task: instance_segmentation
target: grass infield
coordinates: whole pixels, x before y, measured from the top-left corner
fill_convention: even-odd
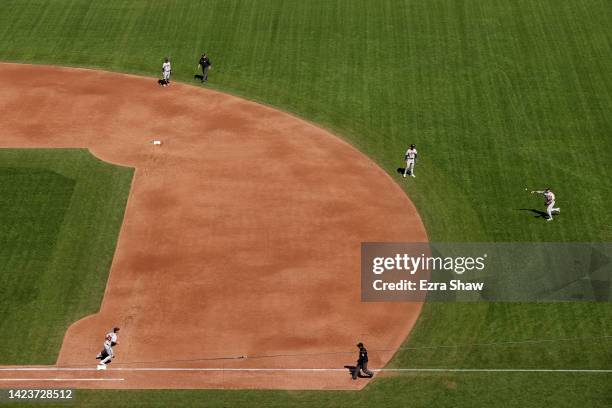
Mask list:
[[[132,178],[133,169],[119,167],[102,162],[84,150],[70,149],[0,149],[0,315],[0,364],[54,364],[66,329],[73,322],[99,309],[122,220]]]
[[[209,86],[270,104],[332,129],[364,152],[396,178],[407,144],[416,143],[420,152],[415,179],[397,179],[418,207],[432,242],[612,241],[612,214],[607,205],[612,189],[606,169],[612,156],[612,58],[612,10],[607,0],[430,0],[339,0],[175,1],[5,0],[0,18],[0,60],[94,67],[157,76],[164,56],[173,58],[175,79],[191,83],[200,51],[208,51],[214,64]],[[593,337],[612,335],[612,309],[609,304],[567,303],[559,304],[428,304],[411,336],[393,361],[393,367],[608,368],[612,367],[612,341]],[[543,404],[605,406],[605,396],[610,394],[610,376],[520,374],[407,375],[377,380],[362,393],[232,391],[104,392],[83,392],[83,402],[93,406],[115,400],[145,405],[166,404],[221,406],[347,405],[376,403],[381,406],[539,406]],[[523,191],[551,185],[564,212],[551,223],[545,222],[531,210],[542,209],[542,200]],[[582,338],[582,340],[533,343],[524,340]],[[519,341],[518,343],[484,347],[473,344]]]

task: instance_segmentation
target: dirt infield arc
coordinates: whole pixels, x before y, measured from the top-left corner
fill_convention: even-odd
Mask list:
[[[365,380],[353,382],[342,367],[354,363],[357,340],[369,345],[372,368],[381,368],[392,356],[414,324],[422,305],[415,303],[360,303],[359,251],[361,241],[427,241],[426,232],[414,206],[397,184],[368,158],[332,134],[285,113],[232,96],[179,83],[163,89],[153,79],[92,70],[9,64],[1,64],[4,82],[0,102],[4,116],[0,147],[88,148],[97,158],[136,169],[123,223],[101,310],[73,324],[67,331],[56,366],[30,371],[0,371],[3,385],[61,385],[92,388],[212,388],[357,389],[367,384]],[[114,325],[122,326],[116,360],[106,372],[93,371],[104,332]],[[160,147],[151,144],[153,138],[164,141]],[[292,369],[330,369],[324,371]]]

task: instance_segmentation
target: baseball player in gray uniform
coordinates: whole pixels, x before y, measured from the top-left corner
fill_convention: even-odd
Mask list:
[[[407,174],[410,173],[411,177],[416,177],[414,173],[414,168],[416,163],[417,157],[418,152],[417,154],[416,146],[415,144],[411,144],[409,149],[407,150],[405,154],[406,166],[403,176],[404,178],[407,177]]]
[[[555,202],[556,198],[554,193],[548,188],[544,189],[546,190],[540,191],[531,191],[532,194],[537,193],[535,194],[540,194],[544,195],[545,199],[545,204],[547,208],[547,212],[548,216],[547,221],[552,221],[553,219],[552,213],[554,212],[559,213],[561,208],[555,207]]]
[[[162,85],[165,86],[169,86],[171,73],[172,70],[170,61],[168,57],[166,57],[163,64],[162,65],[162,81],[163,81]]]
[[[111,363],[111,360],[115,357],[113,347],[118,344],[117,339],[117,332],[120,330],[119,327],[114,327],[111,331],[106,334],[103,345],[103,350],[95,358],[102,361],[95,367],[99,370],[106,369],[106,366]]]

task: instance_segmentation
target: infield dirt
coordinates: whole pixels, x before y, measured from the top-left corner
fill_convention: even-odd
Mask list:
[[[87,148],[99,159],[136,169],[111,271],[100,312],[74,323],[67,332],[56,365],[41,371],[0,371],[5,386],[41,386],[54,377],[54,385],[94,388],[226,388],[359,389],[368,381],[352,381],[342,367],[355,363],[358,340],[370,349],[370,367],[379,368],[386,364],[410,331],[420,312],[421,303],[361,303],[360,298],[360,243],[366,241],[427,242],[426,232],[415,208],[397,184],[367,157],[331,133],[281,111],[211,90],[175,83],[166,88],[157,86],[155,79],[91,70],[1,63],[4,82],[0,102],[4,117],[0,147]],[[105,332],[115,325],[121,327],[115,360],[106,371],[94,371]],[[133,371],[142,368],[327,369],[331,371]],[[83,377],[121,381],[73,381]],[[39,378],[39,381],[5,381],[11,378]]]

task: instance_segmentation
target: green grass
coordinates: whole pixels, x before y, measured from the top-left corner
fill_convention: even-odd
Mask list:
[[[207,391],[189,390],[100,391],[77,390],[76,395],[76,405],[83,407],[106,407],[110,405],[137,407],[257,407],[351,407],[360,406],[383,407],[450,407],[492,407],[541,408],[544,401],[554,401],[554,407],[575,407],[578,400],[583,407],[609,407],[611,397],[602,392],[609,384],[609,377],[604,374],[575,375],[558,373],[547,374],[519,373],[491,375],[471,373],[446,375],[404,375],[376,381],[363,392],[337,391],[304,392],[300,391],[258,391],[254,390],[234,391],[211,390]],[[44,405],[62,407],[73,406],[66,403]],[[18,403],[20,407],[29,405]],[[41,404],[30,404],[35,407]]]
[[[51,150],[30,150],[0,149],[0,316],[0,364],[50,364],[54,363],[67,327],[76,320],[99,309],[132,178],[132,170],[103,163],[84,150],[55,149]]]
[[[5,0],[0,18],[0,60],[94,67],[157,76],[164,55],[173,57],[175,78],[190,83],[200,51],[208,51],[214,64],[210,86],[279,107],[335,131],[372,158],[394,178],[408,143],[417,143],[421,156],[415,180],[398,180],[419,209],[432,241],[563,241],[612,242],[612,212],[608,207],[612,189],[607,172],[612,154],[612,8],[607,0],[341,0],[173,1]],[[611,335],[612,307],[608,304],[431,304],[426,306],[415,330],[392,364],[399,366],[590,368],[612,367],[612,342],[591,337]],[[610,393],[610,377],[493,374],[486,376],[450,376],[464,386],[447,392],[438,376],[381,379],[362,393],[200,392],[85,394],[85,398],[143,401],[180,396],[184,404],[205,400],[212,405],[247,405],[251,398],[263,405],[335,405],[352,404],[455,406],[530,405],[595,405]],[[525,194],[524,189],[550,185],[555,191],[563,213],[549,224],[523,209],[542,208],[541,199]],[[564,338],[585,338],[581,340],[483,347],[469,344]],[[449,345],[464,345],[457,348],[430,348]]]

